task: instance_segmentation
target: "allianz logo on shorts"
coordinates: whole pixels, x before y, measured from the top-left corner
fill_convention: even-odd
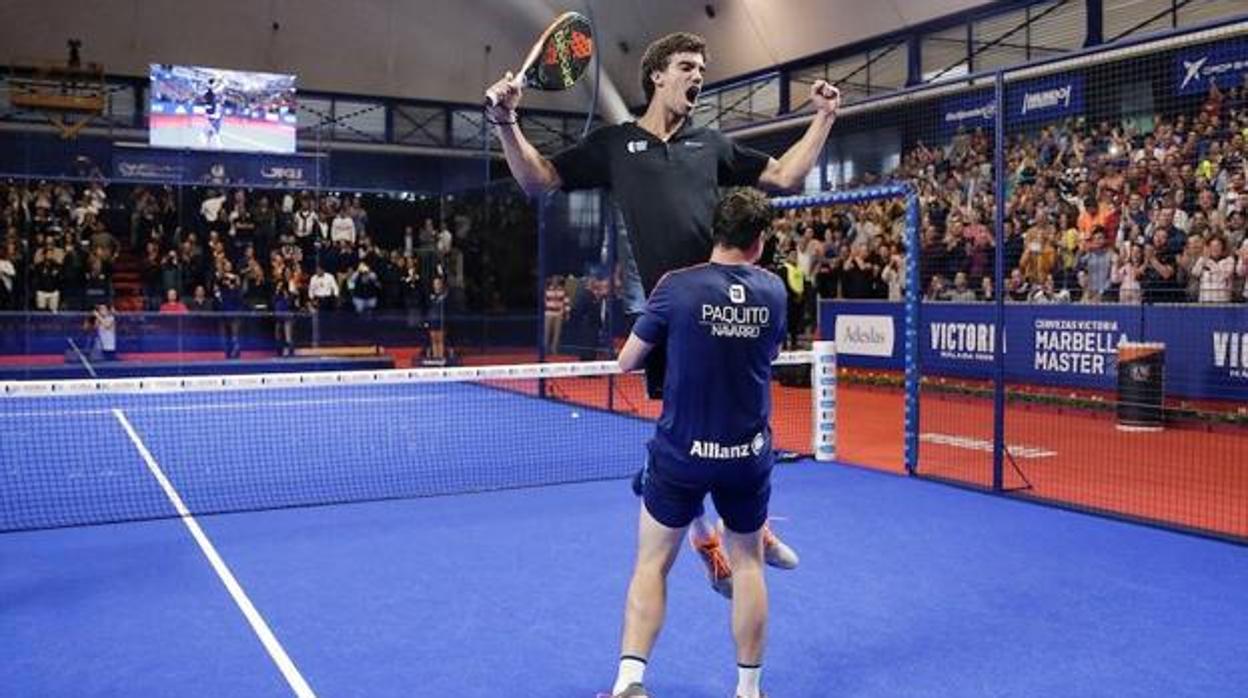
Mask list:
[[[722,460],[736,459],[759,455],[765,446],[766,440],[764,435],[761,431],[748,443],[733,445],[726,445],[711,441],[693,440],[689,455],[705,459]]]

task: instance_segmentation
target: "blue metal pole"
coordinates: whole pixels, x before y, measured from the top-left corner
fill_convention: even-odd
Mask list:
[[[549,194],[541,194],[536,197],[538,233],[537,248],[537,277],[536,282],[537,296],[536,301],[538,322],[537,323],[537,354],[539,363],[544,363],[546,359],[545,334],[545,286],[547,274],[546,269],[546,244],[549,227],[547,222],[548,212]],[[539,397],[546,398],[546,385],[544,379],[539,379]]]
[[[905,316],[904,320],[905,354],[904,463],[908,474],[915,475],[918,471],[920,420],[920,381],[919,358],[920,354],[919,329],[921,305],[919,261],[921,248],[920,231],[920,202],[917,192],[911,191],[907,197]]]
[[[996,240],[994,256],[994,269],[995,307],[993,353],[994,378],[993,407],[993,489],[1000,492],[1003,488],[1003,467],[1005,443],[1005,399],[1004,342],[1005,322],[1004,249],[1005,245],[1004,220],[1006,202],[1005,141],[1005,92],[1003,71],[997,71],[995,78],[994,158],[993,173],[995,185],[994,234]]]
[[[1104,42],[1104,15],[1103,0],[1086,0],[1086,23],[1084,48],[1088,48],[1098,46]]]
[[[907,75],[906,86],[909,87],[919,85],[923,83],[922,72],[922,62],[921,35],[916,32],[911,34],[906,38],[907,48]]]

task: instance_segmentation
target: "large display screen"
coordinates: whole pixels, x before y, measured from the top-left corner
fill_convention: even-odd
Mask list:
[[[152,146],[212,150],[287,153],[295,153],[297,122],[295,75],[263,73],[201,67],[151,64],[149,142]]]

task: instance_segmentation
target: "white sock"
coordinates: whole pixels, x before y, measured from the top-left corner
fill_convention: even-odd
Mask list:
[[[761,665],[750,666],[738,664],[738,671],[739,676],[736,692],[737,698],[760,698]]]
[[[646,660],[637,656],[625,655],[620,659],[616,682],[612,690],[612,694],[619,694],[631,684],[642,684],[646,667]]]

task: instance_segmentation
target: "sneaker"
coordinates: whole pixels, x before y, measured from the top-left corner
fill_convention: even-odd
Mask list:
[[[617,694],[603,693],[598,693],[596,698],[648,698],[649,694],[641,683],[631,683],[622,692]]]
[[[796,551],[786,544],[772,531],[769,522],[764,524],[762,530],[764,550],[764,556],[766,564],[772,567],[785,570],[793,570],[799,565],[800,559]],[[722,518],[718,523],[718,528],[721,534],[725,528]]]
[[[797,567],[800,560],[798,555],[793,549],[778,538],[770,528],[769,524],[765,524],[762,530],[763,536],[764,552],[766,564],[773,567],[786,570],[791,570]]]
[[[731,568],[721,542],[721,537],[717,535],[701,541],[690,539],[691,545],[701,558],[707,569],[708,578],[713,589],[722,596],[728,599],[732,599]]]

